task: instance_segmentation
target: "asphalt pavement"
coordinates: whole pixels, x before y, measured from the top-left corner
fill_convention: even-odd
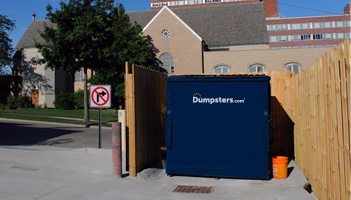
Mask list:
[[[308,182],[296,164],[292,160],[289,165],[290,173],[288,178],[283,180],[274,179],[266,180],[230,179],[222,178],[218,180],[211,178],[180,176],[168,177],[161,165],[151,167],[139,173],[137,177],[131,177],[127,175],[122,178],[112,177],[112,150],[107,147],[103,149],[90,148],[89,145],[95,146],[95,139],[97,129],[57,124],[44,124],[19,121],[8,121],[0,120],[1,139],[0,150],[0,199],[9,200],[97,200],[151,199],[155,200],[174,199],[184,200],[189,199],[200,200],[215,199],[290,200],[315,200],[314,195],[306,191],[304,187]],[[207,194],[183,193],[173,192],[175,188],[180,185],[203,186],[214,186],[214,192]],[[104,129],[106,140],[111,137],[108,129]],[[67,142],[56,142],[63,140]]]
[[[98,127],[86,127],[83,125],[77,125],[54,123],[47,123],[41,122],[20,120],[4,119],[0,119],[0,146],[6,145],[7,146],[14,146],[21,145],[25,146],[36,145],[44,145],[69,148],[83,148],[85,147],[98,148]],[[112,145],[112,129],[110,128],[103,127],[101,133],[102,148],[107,149],[111,149]]]

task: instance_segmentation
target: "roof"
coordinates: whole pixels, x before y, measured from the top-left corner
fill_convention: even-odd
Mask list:
[[[264,7],[263,8],[263,3],[250,3],[246,4],[233,4],[227,5],[205,6],[194,7],[174,8],[171,9],[175,14],[195,31],[204,41],[210,47],[228,46],[239,45],[246,45],[269,44]],[[150,10],[152,11],[129,12],[130,21],[135,21],[144,28],[160,10]]]
[[[175,8],[171,9],[174,13],[202,38],[207,45],[211,47],[215,47],[239,45],[248,45],[269,44],[264,7],[263,8],[263,3],[250,3],[246,4],[233,4],[227,5],[205,6],[193,7]],[[43,31],[46,26],[57,26],[50,21],[50,20],[46,19],[42,20],[33,21],[28,28],[16,46],[16,49],[35,46],[35,41],[44,44],[46,43],[40,35],[38,31]],[[147,11],[129,12],[128,13],[131,22],[136,22],[144,28],[160,10],[151,10]]]
[[[43,44],[48,43],[40,36],[39,31],[44,31],[45,27],[47,26],[51,27],[50,26],[56,27],[57,26],[50,21],[51,20],[46,19],[45,20],[41,20],[33,21],[32,22],[22,37],[18,43],[15,48],[18,49],[24,48],[27,47],[34,47],[35,45],[35,41]]]

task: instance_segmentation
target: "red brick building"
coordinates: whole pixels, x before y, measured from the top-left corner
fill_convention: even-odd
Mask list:
[[[151,0],[151,9],[160,9],[164,6],[168,6],[169,8],[186,7],[203,6],[216,5],[235,4],[242,3],[246,3],[263,2],[264,4],[265,11],[266,15],[266,17],[277,17],[278,15],[278,0]]]
[[[350,3],[344,8],[344,15],[332,16],[309,17],[293,18],[267,18],[267,29],[269,34],[270,44],[270,48],[298,47],[325,46],[331,46],[339,44],[347,38],[351,38]]]
[[[349,3],[346,7],[345,5],[344,12],[345,16],[346,14],[350,15],[351,11],[350,1]]]

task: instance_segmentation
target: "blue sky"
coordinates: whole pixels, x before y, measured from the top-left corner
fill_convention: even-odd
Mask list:
[[[55,8],[58,7],[60,0],[0,0],[0,14],[8,16],[10,19],[15,20],[16,27],[15,30],[10,33],[10,37],[12,38],[13,42],[13,46],[15,46],[26,30],[30,24],[32,20],[32,13],[35,12],[38,19],[44,19],[46,15],[46,6],[48,2]],[[350,1],[348,0],[278,0],[279,6],[279,11],[282,17],[288,17],[318,16],[326,15],[334,15],[343,14],[343,10],[345,5]],[[123,4],[127,11],[131,11],[150,10],[150,0],[120,0],[119,2]],[[299,7],[309,8],[307,9],[303,9]],[[319,12],[324,11],[326,12]]]

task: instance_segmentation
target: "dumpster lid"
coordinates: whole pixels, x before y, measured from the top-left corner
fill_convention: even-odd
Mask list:
[[[196,81],[269,81],[270,77],[264,74],[215,74],[205,75],[199,74],[197,75],[171,75],[167,77],[166,78],[167,81],[179,81],[183,82]]]

